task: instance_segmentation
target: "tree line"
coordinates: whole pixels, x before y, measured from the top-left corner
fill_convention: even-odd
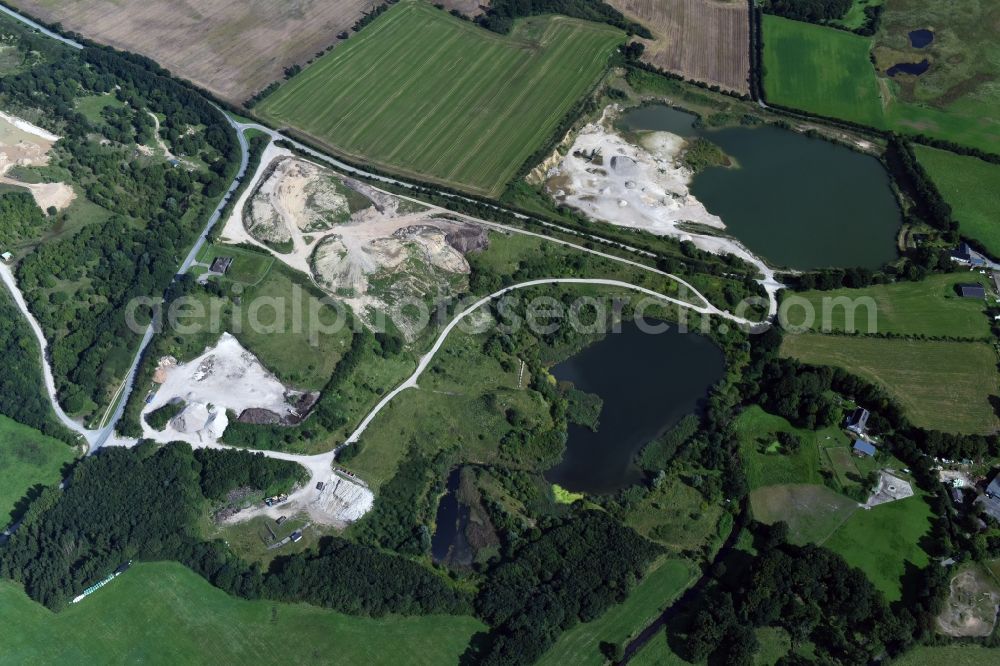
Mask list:
[[[222,541],[204,541],[198,523],[208,493],[217,498],[240,486],[254,486],[264,491],[287,485],[301,477],[297,465],[242,452],[200,450],[196,455],[187,444],[175,443],[160,447],[147,441],[134,449],[112,448],[78,462],[64,490],[49,487],[29,505],[20,528],[0,550],[0,575],[23,584],[28,596],[54,610],[62,609],[74,595],[106,576],[124,561],[173,559],[183,563],[226,592],[250,599],[266,598],[282,601],[301,601],[360,615],[466,613],[470,608],[467,596],[451,587],[446,580],[410,560],[337,538],[322,539],[318,550],[277,558],[266,571],[235,556]]]

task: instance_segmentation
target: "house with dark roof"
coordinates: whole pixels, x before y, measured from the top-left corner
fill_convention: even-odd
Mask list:
[[[983,285],[976,283],[961,283],[956,285],[959,295],[964,298],[985,298],[986,294],[985,288]]]
[[[849,430],[859,435],[863,435],[866,429],[866,425],[870,415],[869,411],[858,406],[848,417],[845,426]]]
[[[985,512],[996,520],[1000,521],[1000,475],[998,473],[988,485],[985,491],[985,495],[979,498],[977,502],[981,504]]]
[[[221,256],[216,258],[211,265],[210,270],[212,273],[224,274],[228,271],[233,261],[233,257],[227,257]]]
[[[862,440],[855,440],[853,447],[853,452],[855,455],[873,457],[877,454],[877,448],[871,444]]]
[[[958,248],[952,251],[951,256],[952,260],[964,265],[977,266],[986,265],[986,260],[982,255],[972,249],[967,243],[963,242]]]

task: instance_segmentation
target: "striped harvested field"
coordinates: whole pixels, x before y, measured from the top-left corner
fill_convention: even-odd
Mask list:
[[[489,196],[496,196],[517,170],[542,145],[571,107],[596,84],[607,68],[610,54],[624,39],[623,33],[605,25],[557,16],[536,17],[519,21],[509,36],[497,35],[427,4],[404,0],[336,49],[290,80],[258,106],[259,114],[271,121],[295,129],[337,153],[396,172]]]
[[[659,68],[696,80],[745,94],[749,93],[749,4],[743,0],[608,0],[611,5],[645,26],[654,34],[654,40],[640,40],[647,46],[642,59]]]
[[[344,44],[319,60],[276,91],[257,108],[266,119],[294,128],[338,153],[396,172],[489,196],[496,196],[527,158],[540,148],[572,105],[594,86],[608,66],[608,57],[625,38],[621,32],[609,26],[556,16],[520,20],[509,37],[495,34],[424,3],[402,1]]]

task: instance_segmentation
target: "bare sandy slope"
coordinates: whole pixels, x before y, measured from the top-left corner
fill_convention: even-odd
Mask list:
[[[606,109],[600,120],[587,124],[574,137],[570,137],[528,177],[544,183],[548,191],[557,201],[576,208],[594,219],[621,226],[643,229],[655,234],[691,241],[700,249],[717,254],[732,254],[758,267],[762,277],[759,281],[775,303],[774,295],[781,286],[775,277],[774,270],[736,239],[725,235],[725,225],[719,217],[711,213],[688,191],[693,173],[678,160],[686,144],[683,138],[667,132],[640,132],[642,146],[631,143],[614,130],[613,119],[619,110],[613,105]],[[718,230],[718,234],[694,232],[684,225],[694,224],[701,228]]]
[[[15,166],[40,166],[48,163],[50,150],[59,137],[16,117],[0,112],[0,183],[15,185],[29,190],[38,205],[43,211],[52,206],[60,210],[68,206],[75,197],[74,191],[68,184],[60,182],[50,183],[24,183],[8,176],[8,172]]]
[[[438,212],[402,200],[356,180],[344,177],[271,144],[262,155],[260,168],[224,226],[222,237],[223,242],[253,244],[269,251],[286,264],[308,275],[314,284],[347,303],[365,322],[371,312],[387,312],[406,337],[413,333],[412,323],[403,316],[401,304],[449,295],[465,281],[470,269],[464,253],[484,247],[486,235],[483,229],[457,220],[442,219]],[[355,202],[353,213],[343,192],[352,191]],[[336,178],[340,191],[330,188],[330,180]],[[282,244],[288,251],[275,251],[274,244]],[[370,205],[358,207],[358,200],[366,200]]]
[[[749,10],[746,0],[608,0],[611,5],[647,27],[655,35],[653,40],[639,40],[647,46],[642,59],[655,66],[680,75],[742,93],[749,93]]]
[[[377,4],[376,0],[133,0],[14,0],[11,4],[46,22],[56,22],[93,40],[151,57],[170,71],[195,83],[232,102],[241,102],[270,83],[281,78],[285,67],[306,61],[335,42],[337,34],[348,29],[367,10]]]

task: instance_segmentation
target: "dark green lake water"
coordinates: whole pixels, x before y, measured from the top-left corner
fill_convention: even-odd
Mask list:
[[[695,411],[707,396],[709,388],[723,376],[725,365],[723,352],[709,338],[693,333],[679,333],[673,325],[668,332],[657,334],[643,332],[635,323],[623,323],[621,333],[613,333],[553,368],[551,373],[559,380],[572,382],[580,390],[598,395],[604,400],[598,431],[570,423],[566,449],[563,460],[544,474],[546,479],[572,491],[607,493],[637,482],[642,474],[633,461],[635,455],[644,445],[675,424],[684,416]]]
[[[773,265],[802,269],[829,267],[877,267],[897,257],[895,240],[902,218],[885,169],[877,159],[828,142],[776,127],[736,127],[713,130],[693,127],[695,116],[660,104],[635,109],[621,118],[625,129],[667,131],[684,136],[702,136],[719,146],[739,164],[737,168],[711,167],[697,174],[690,192],[725,223],[730,234]]]

